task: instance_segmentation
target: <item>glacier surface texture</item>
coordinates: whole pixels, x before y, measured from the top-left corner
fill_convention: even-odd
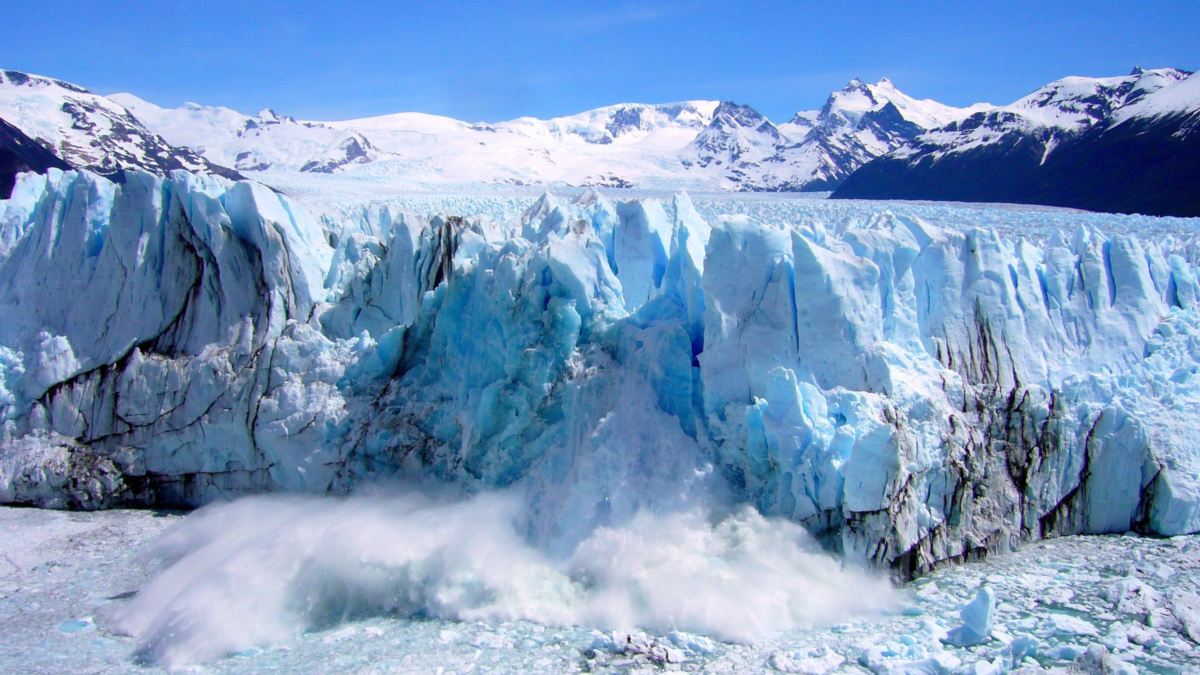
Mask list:
[[[889,566],[904,576],[1057,533],[1140,531],[1168,535],[1200,531],[1200,318],[1196,222],[996,208],[774,200],[705,204],[685,196],[615,200],[593,191],[570,197],[543,196],[514,218],[478,217],[487,207],[434,216],[390,202],[309,207],[256,184],[176,172],[166,179],[132,173],[121,186],[89,173],[51,171],[47,176],[22,175],[0,212],[0,502],[89,509],[126,505],[188,506],[259,491],[341,493],[380,477],[421,478],[481,489],[509,488],[524,501],[524,533],[547,551],[568,553],[599,526],[628,523],[640,512],[742,504],[800,523],[851,558]]]

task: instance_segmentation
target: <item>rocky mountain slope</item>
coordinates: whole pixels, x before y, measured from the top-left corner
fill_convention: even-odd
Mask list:
[[[886,199],[891,198],[1036,203],[1097,210],[1168,215],[1200,215],[1200,132],[1200,90],[1196,76],[1177,69],[1136,70],[1128,76],[1108,78],[1066,78],[1047,85],[1008,106],[974,114],[963,121],[921,134],[909,143],[862,167],[835,192],[834,197]]]
[[[0,199],[9,199],[18,173],[25,172],[45,173],[49,168],[68,169],[72,168],[46,148],[27,136],[15,127],[0,119]]]
[[[222,175],[239,179],[238,173],[212,163],[189,148],[174,146],[150,131],[129,111],[113,101],[74,84],[55,79],[0,69],[0,118],[40,144],[69,166],[88,169],[102,175],[119,179],[124,171],[139,170],[161,175],[176,169]]]

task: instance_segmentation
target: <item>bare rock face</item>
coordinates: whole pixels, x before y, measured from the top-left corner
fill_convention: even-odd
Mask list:
[[[29,171],[43,173],[51,168],[70,169],[69,165],[54,154],[10,124],[0,118],[0,199],[9,199],[18,173]]]

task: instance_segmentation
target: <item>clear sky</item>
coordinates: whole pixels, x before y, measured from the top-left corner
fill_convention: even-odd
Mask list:
[[[549,117],[619,102],[659,102],[704,98],[745,102],[780,122],[798,110],[819,107],[830,92],[856,76],[873,81],[885,75],[910,95],[963,105],[978,101],[1006,103],[1049,81],[1068,74],[1113,75],[1126,73],[1134,66],[1200,68],[1200,1],[1155,2],[774,2],[683,0],[676,2],[303,2],[205,0],[144,2],[43,2],[11,0],[0,13],[0,66],[59,77],[104,93],[128,91],[161,105],[174,106],[188,100],[252,112],[265,107],[306,119],[340,119],[401,111],[422,111],[474,121],[496,121],[523,115]]]

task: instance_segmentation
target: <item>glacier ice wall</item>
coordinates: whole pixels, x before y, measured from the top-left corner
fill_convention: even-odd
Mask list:
[[[908,573],[1059,533],[1145,531],[1169,535],[1200,530],[1200,295],[1194,234],[1149,239],[1062,221],[1045,236],[1027,238],[928,212],[925,217],[867,203],[822,219],[819,204],[766,222],[744,216],[703,217],[686,196],[613,202],[592,191],[572,201],[544,195],[513,223],[454,215],[425,216],[374,204],[316,214],[261,186],[177,173],[165,180],[136,175],[120,187],[87,173],[23,177],[0,214],[0,501],[75,508],[201,504],[221,497],[269,490],[337,492],[383,477],[422,477],[482,488],[515,486],[527,502],[526,535],[552,551],[568,552],[600,525],[627,523],[640,512],[743,504],[802,523],[848,554]]]

